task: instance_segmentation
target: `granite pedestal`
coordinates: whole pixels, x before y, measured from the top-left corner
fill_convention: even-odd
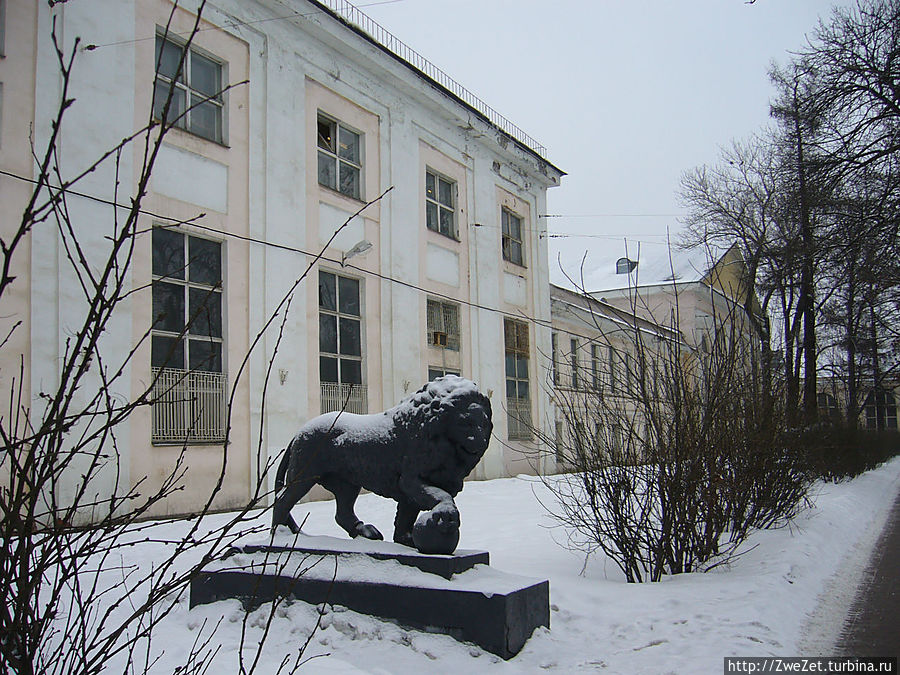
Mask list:
[[[235,547],[229,555],[203,569],[191,582],[190,606],[232,598],[240,599],[248,610],[278,598],[293,598],[314,604],[328,603],[393,621],[412,628],[451,635],[458,640],[472,642],[507,660],[520,651],[537,626],[549,626],[549,582],[499,572],[489,567],[487,551],[459,551],[451,555],[423,555],[410,548],[387,542],[300,536],[269,542],[249,542]]]

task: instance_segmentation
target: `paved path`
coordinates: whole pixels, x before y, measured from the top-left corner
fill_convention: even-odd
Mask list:
[[[835,651],[837,656],[900,656],[900,495],[898,495],[881,536],[874,549],[869,565],[864,574],[860,589],[849,612]]]

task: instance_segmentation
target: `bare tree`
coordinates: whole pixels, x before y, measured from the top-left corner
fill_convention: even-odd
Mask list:
[[[798,57],[808,64],[820,81],[817,105],[837,116],[838,122],[830,128],[829,150],[845,162],[845,172],[868,166],[896,156],[900,148],[900,75],[898,71],[898,54],[900,50],[900,3],[895,0],[857,0],[855,6],[834,8],[828,21],[820,21],[808,44],[798,52]]]
[[[785,194],[782,160],[773,148],[772,129],[746,143],[735,142],[722,152],[721,162],[711,167],[702,166],[682,176],[680,196],[688,211],[682,245],[688,247],[738,246],[747,266],[747,283],[740,302],[762,341],[762,358],[774,359],[771,348],[780,351],[787,411],[792,418],[799,409],[802,347],[801,342],[802,314],[798,309],[801,271],[800,234],[790,200]],[[774,319],[774,333],[769,317]]]
[[[766,308],[773,310],[781,329],[776,336],[783,351],[788,415],[801,407],[806,425],[817,419],[818,373],[825,373],[825,386],[841,388],[846,398],[845,420],[852,424],[859,412],[863,378],[873,387],[880,378],[878,353],[892,344],[892,317],[896,311],[894,263],[899,242],[897,224],[897,141],[900,124],[897,69],[900,5],[896,0],[859,0],[855,7],[835,9],[829,21],[822,21],[806,46],[785,67],[773,67],[770,74],[777,91],[771,105],[775,126],[748,144],[733,144],[717,167],[697,169],[682,181],[682,197],[690,211],[688,245],[739,242]],[[845,353],[835,357],[838,345]]]

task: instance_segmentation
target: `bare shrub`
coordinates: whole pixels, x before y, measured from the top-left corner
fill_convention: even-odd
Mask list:
[[[613,356],[602,379],[587,371],[571,378],[581,386],[560,386],[558,374],[552,394],[558,409],[556,437],[541,440],[556,447],[558,464],[569,473],[545,480],[557,499],[551,511],[570,533],[569,545],[589,554],[600,549],[618,565],[629,582],[658,581],[663,575],[696,571],[729,560],[753,528],[775,526],[791,518],[803,505],[810,480],[800,454],[788,445],[781,388],[739,308],[732,304],[715,318],[699,345],[689,345],[680,329],[676,286],[676,301],[671,324],[664,327],[638,318],[640,297],[635,293],[631,312],[615,312],[582,291],[583,315],[590,317],[584,330],[594,335],[590,344]]]

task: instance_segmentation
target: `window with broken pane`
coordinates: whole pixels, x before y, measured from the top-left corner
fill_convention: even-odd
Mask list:
[[[501,209],[502,249],[503,259],[521,266],[525,265],[523,251],[522,218],[505,209]]]
[[[427,343],[431,346],[447,349],[453,351],[459,351],[460,345],[459,306],[455,304],[436,300],[428,299],[426,307],[426,321]]]
[[[334,119],[319,114],[317,120],[317,172],[319,184],[356,199],[362,199],[361,173],[362,169],[362,135]]]

